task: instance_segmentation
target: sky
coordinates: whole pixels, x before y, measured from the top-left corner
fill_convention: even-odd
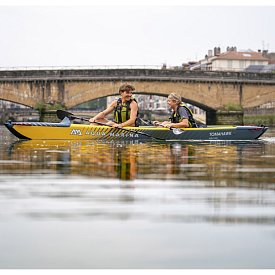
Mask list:
[[[246,5],[226,5],[220,6],[214,4],[205,6],[199,5],[188,5],[177,2],[149,2],[150,6],[142,1],[137,5],[115,4],[111,5],[106,2],[97,3],[90,5],[73,2],[68,5],[62,3],[57,5],[44,4],[36,7],[35,2],[27,5],[0,4],[0,67],[71,66],[158,66],[165,64],[169,66],[179,66],[183,63],[190,61],[202,60],[211,48],[220,47],[222,52],[226,51],[226,46],[236,46],[238,50],[250,50],[266,49],[270,52],[275,52],[275,34],[274,30],[275,22],[275,5],[264,4]]]

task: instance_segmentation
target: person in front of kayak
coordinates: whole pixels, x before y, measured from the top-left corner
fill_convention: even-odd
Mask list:
[[[138,109],[138,105],[135,99],[132,98],[132,93],[135,89],[133,85],[127,84],[123,84],[119,89],[120,98],[114,101],[103,111],[99,113],[88,121],[92,124],[96,124],[96,122],[103,123],[107,125],[119,128],[129,126],[137,126]],[[114,112],[114,120],[112,121],[106,119],[106,116],[112,112]]]
[[[155,121],[152,123],[156,126],[161,126],[169,128],[194,128],[198,127],[193,117],[192,111],[184,104],[182,103],[181,98],[180,96],[174,93],[171,93],[168,97],[167,103],[172,110],[172,115],[171,113],[170,121],[165,121],[161,123],[159,121]]]

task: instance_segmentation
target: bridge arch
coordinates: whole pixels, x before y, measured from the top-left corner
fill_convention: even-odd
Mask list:
[[[41,87],[40,85],[41,84],[23,81],[21,82],[4,82],[0,83],[0,99],[12,102],[23,105],[27,107],[29,107],[34,108],[37,103],[42,100],[40,94],[39,90],[44,86]]]
[[[209,86],[205,87],[201,84],[196,90],[192,84],[184,83],[170,83],[148,82],[130,82],[136,87],[135,94],[150,95],[155,95],[167,97],[172,91],[178,94],[183,98],[184,102],[189,103],[198,107],[206,111],[216,110],[218,104],[215,104],[211,98],[212,96],[207,94],[203,89],[209,89]],[[82,83],[70,83],[66,85],[66,89],[64,101],[66,107],[71,108],[77,105],[99,98],[110,96],[119,95],[118,91],[119,87],[122,83],[107,83],[103,82],[99,83],[95,82],[86,82]],[[215,96],[217,92],[217,87],[213,88]]]

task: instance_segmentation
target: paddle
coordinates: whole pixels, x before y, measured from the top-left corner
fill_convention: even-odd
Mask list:
[[[171,129],[175,135],[179,135],[183,133],[184,133],[184,131],[178,128],[169,127],[170,131]],[[165,129],[165,126],[160,123],[155,123],[156,126],[164,127]]]
[[[185,131],[183,131],[178,128],[173,128],[171,127],[168,129],[172,130],[175,135],[178,135],[183,133]],[[150,120],[147,121],[142,119],[143,118],[138,118],[141,122],[148,126],[151,126],[155,124]],[[156,124],[155,126],[166,127],[164,126],[159,123],[160,124]]]
[[[75,116],[75,115],[69,112],[62,110],[57,110],[56,113],[58,118],[62,120],[66,117],[67,117],[71,120],[78,119],[84,121],[89,121],[89,118]],[[133,130],[122,128],[120,128],[105,124],[106,123],[97,122],[93,122],[99,125],[106,126],[119,129],[133,133],[143,135],[153,139],[165,141],[165,139],[155,137],[143,132]]]

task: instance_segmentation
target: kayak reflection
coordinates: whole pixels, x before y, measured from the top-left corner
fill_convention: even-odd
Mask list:
[[[11,166],[5,164],[5,168],[22,173],[48,173],[51,169],[51,173],[79,175],[90,176],[100,178],[117,178],[123,180],[132,180],[140,177],[145,178],[161,178],[165,173],[165,177],[174,176],[181,173],[180,165],[187,164],[193,160],[190,158],[193,154],[193,145],[174,143],[169,144],[162,143],[118,142],[109,143],[90,141],[59,141],[54,140],[46,141],[36,141],[31,140],[15,142],[9,150],[10,158],[14,160]]]
[[[15,143],[8,150],[7,155],[2,156],[0,166],[2,173],[13,174],[57,174],[89,177],[90,178],[99,178],[127,180],[142,179],[160,179],[165,180],[169,179],[182,180],[204,180],[209,185],[221,186],[252,185],[252,183],[260,183],[263,179],[267,183],[272,183],[272,176],[275,171],[271,170],[266,173],[255,173],[255,167],[259,170],[268,168],[274,169],[273,159],[263,160],[261,155],[268,154],[269,146],[261,142],[239,143],[218,142],[208,143],[167,143],[153,142],[141,143],[136,141],[132,142],[115,142],[81,141],[62,141],[58,140],[40,141],[29,140]]]

